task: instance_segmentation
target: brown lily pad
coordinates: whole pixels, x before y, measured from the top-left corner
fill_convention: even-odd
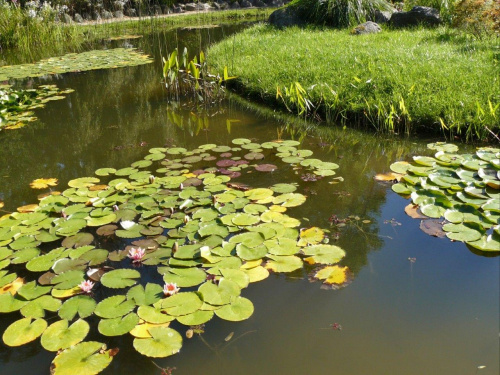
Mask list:
[[[277,167],[276,165],[268,164],[260,164],[255,167],[256,170],[262,172],[272,172],[277,169]]]
[[[110,236],[115,234],[115,232],[118,228],[118,226],[113,224],[108,224],[110,225],[105,225],[97,229],[96,233],[100,236]]]
[[[420,229],[426,233],[427,234],[435,237],[444,238],[446,235],[444,231],[442,230],[443,226],[443,222],[441,220],[437,219],[427,219],[425,220],[421,220],[420,227]]]
[[[405,213],[409,216],[416,219],[427,219],[427,217],[421,213],[418,205],[414,205],[411,203],[405,207]]]

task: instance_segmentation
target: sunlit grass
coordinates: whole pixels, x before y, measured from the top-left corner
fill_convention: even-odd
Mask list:
[[[356,124],[394,133],[441,132],[470,139],[482,139],[490,134],[487,128],[494,132],[500,131],[500,76],[498,42],[492,39],[478,41],[461,35],[445,28],[395,31],[386,30],[378,34],[359,36],[350,35],[348,30],[312,29],[290,28],[282,31],[260,24],[218,44],[209,50],[208,59],[216,71],[228,65],[230,74],[238,76],[238,84],[244,93],[275,104],[285,104],[288,108],[302,101],[292,95],[283,95],[284,89],[298,82],[307,92],[303,96],[316,106],[307,113],[342,124]],[[294,112],[301,113],[301,108],[295,108]],[[279,87],[281,95],[276,95]]]

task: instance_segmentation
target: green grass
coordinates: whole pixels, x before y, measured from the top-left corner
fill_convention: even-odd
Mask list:
[[[265,25],[257,25],[210,48],[207,55],[213,70],[221,71],[227,64],[230,75],[237,75],[237,88],[252,98],[259,98],[272,105],[282,105],[300,114],[309,100],[314,106],[305,113],[338,124],[360,125],[391,133],[437,133],[444,130],[447,134],[467,139],[483,139],[491,134],[487,128],[496,133],[500,130],[500,50],[496,39],[474,40],[444,28],[429,30],[423,29],[396,31],[385,30],[378,34],[353,36],[346,30],[328,30],[291,28],[280,31]],[[277,87],[283,98],[277,98]],[[299,87],[304,87],[305,92],[300,93]]]

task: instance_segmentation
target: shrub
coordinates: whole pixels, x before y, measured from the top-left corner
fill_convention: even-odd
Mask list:
[[[500,2],[493,0],[461,0],[457,2],[453,15],[453,25],[475,35],[477,37],[482,37],[484,34],[495,33],[500,36]]]
[[[389,3],[384,0],[294,0],[289,6],[295,8],[299,16],[307,22],[319,25],[324,25],[339,28],[343,28],[355,26],[368,20],[374,20],[376,10],[389,10],[391,7]]]
[[[453,10],[454,10],[454,6],[457,0],[406,0],[404,4],[403,10],[407,11],[411,10],[414,6],[422,6],[431,7],[437,9],[440,13],[441,18],[446,22],[449,23],[451,22]]]

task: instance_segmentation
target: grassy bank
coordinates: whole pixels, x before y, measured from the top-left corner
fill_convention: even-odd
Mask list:
[[[20,8],[0,3],[0,56],[9,54],[16,56],[15,60],[22,62],[34,61],[46,56],[54,56],[69,52],[74,52],[80,49],[89,49],[88,45],[102,39],[124,34],[145,34],[180,26],[189,26],[204,25],[219,22],[252,21],[267,19],[272,10],[266,9],[251,9],[192,13],[129,19],[117,22],[101,22],[86,24],[64,24],[55,20],[55,14],[40,15],[32,18],[27,11]]]
[[[260,98],[271,105],[280,105],[298,114],[307,114],[339,124],[354,124],[394,133],[436,133],[442,131],[468,139],[483,139],[490,135],[489,129],[497,134],[500,129],[500,51],[497,39],[491,38],[476,40],[446,29],[387,31],[373,35],[351,36],[348,30],[327,30],[290,28],[281,31],[267,25],[258,25],[212,47],[208,52],[209,61],[217,71],[228,65],[231,75],[237,76],[236,85],[240,91],[253,98]]]

